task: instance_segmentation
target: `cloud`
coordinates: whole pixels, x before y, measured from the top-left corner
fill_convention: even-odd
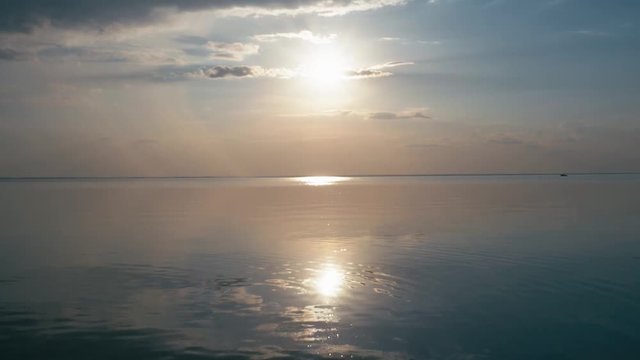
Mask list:
[[[383,64],[377,65],[370,67],[372,69],[382,69],[395,67],[402,66],[413,65],[414,63],[413,62],[401,61],[391,61],[393,62],[388,62]]]
[[[134,1],[126,0],[69,0],[61,1],[39,0],[23,0],[19,1],[4,1],[0,7],[0,31],[13,32],[27,32],[36,27],[49,23],[55,27],[72,28],[80,27],[103,28],[112,25],[128,25],[159,20],[175,12],[217,11],[224,15],[246,16],[314,14],[325,16],[343,15],[351,12],[371,10],[389,6],[405,5],[408,0],[138,0]]]
[[[368,117],[369,119],[378,120],[386,120],[409,119],[431,119],[431,117],[425,113],[429,110],[422,108],[420,109],[409,109],[399,112],[374,112],[369,114]]]
[[[281,68],[264,68],[260,66],[214,66],[212,67],[205,67],[189,73],[187,75],[192,78],[222,79],[235,78],[292,78],[295,74],[293,71]]]
[[[253,38],[258,41],[263,42],[273,42],[282,39],[297,39],[314,43],[318,44],[329,43],[333,41],[337,36],[336,34],[323,35],[319,35],[315,34],[308,30],[303,30],[299,32],[278,33],[264,34],[255,35]]]
[[[33,55],[30,53],[13,49],[7,48],[0,48],[0,62],[1,60],[8,61],[23,61],[32,59]]]
[[[346,72],[345,76],[350,79],[357,79],[376,78],[390,76],[393,74],[385,69],[401,66],[413,65],[413,62],[395,61],[393,62],[389,62],[382,64],[371,66],[367,68],[352,70]]]
[[[259,53],[259,45],[250,43],[241,43],[237,42],[233,43],[225,43],[210,41],[206,43],[206,48],[211,51],[210,59],[234,61],[242,61],[247,56],[253,55]]]
[[[373,69],[360,69],[358,70],[351,70],[346,72],[346,77],[350,79],[357,79],[376,78],[390,76],[393,74],[391,72]]]

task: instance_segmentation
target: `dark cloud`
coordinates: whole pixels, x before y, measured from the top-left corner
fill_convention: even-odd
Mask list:
[[[331,1],[321,0],[134,0],[112,0],[108,1],[100,0],[21,0],[17,1],[5,0],[0,3],[0,31],[13,32],[27,32],[34,27],[46,22],[58,27],[95,27],[99,28],[115,24],[129,24],[157,20],[166,10],[177,12],[206,10],[245,9],[247,13],[268,13],[281,14],[305,12],[326,15],[338,15],[353,11],[360,11],[395,5],[405,4],[406,0],[335,0]]]
[[[25,52],[7,48],[0,48],[0,61],[4,60],[5,61],[20,61],[29,60],[32,58],[32,54]]]
[[[251,77],[256,75],[256,71],[253,67],[247,66],[217,66],[205,69],[201,69],[202,76],[213,79],[223,78],[230,77]]]

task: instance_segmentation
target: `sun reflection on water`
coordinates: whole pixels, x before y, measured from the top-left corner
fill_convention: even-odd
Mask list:
[[[347,177],[333,176],[309,176],[305,177],[298,177],[293,180],[301,183],[305,185],[314,186],[324,186],[331,185],[351,179]]]
[[[316,276],[312,281],[314,286],[315,291],[319,294],[326,297],[334,297],[338,295],[342,289],[345,277],[344,272],[340,269],[333,265],[328,265],[318,272]]]

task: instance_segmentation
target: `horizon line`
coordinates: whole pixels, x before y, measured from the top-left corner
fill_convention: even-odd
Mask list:
[[[290,178],[321,177],[362,178],[391,177],[480,177],[484,176],[488,177],[493,176],[558,176],[562,175],[571,176],[598,175],[640,175],[640,171],[628,171],[624,172],[565,172],[499,173],[430,173],[422,174],[418,173],[414,174],[351,174],[347,175],[343,174],[333,175],[269,175],[249,176],[217,175],[188,175],[166,176],[0,176],[0,180],[5,182],[14,181],[60,180],[155,180],[183,179],[187,180],[191,179],[195,180],[200,179],[267,179]]]

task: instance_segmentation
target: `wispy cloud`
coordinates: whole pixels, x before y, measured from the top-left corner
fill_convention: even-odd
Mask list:
[[[415,63],[408,61],[392,61],[390,62],[385,62],[387,63],[372,66],[371,69],[382,69],[395,67],[402,66],[412,65]]]
[[[206,47],[211,53],[210,58],[217,60],[240,61],[244,60],[248,56],[256,54],[259,52],[259,45],[251,43],[239,43],[241,42],[227,43],[208,41]]]
[[[334,41],[337,36],[336,34],[320,35],[315,34],[308,30],[301,30],[303,31],[295,32],[277,33],[263,34],[255,35],[253,38],[258,41],[263,42],[274,42],[278,40],[285,39],[297,39],[314,43],[318,44],[327,43]]]
[[[415,64],[412,62],[398,61],[394,61],[372,66],[365,68],[353,70],[346,71],[346,77],[350,79],[355,79],[376,78],[390,76],[393,74],[386,69],[394,68],[394,67],[411,65]]]

